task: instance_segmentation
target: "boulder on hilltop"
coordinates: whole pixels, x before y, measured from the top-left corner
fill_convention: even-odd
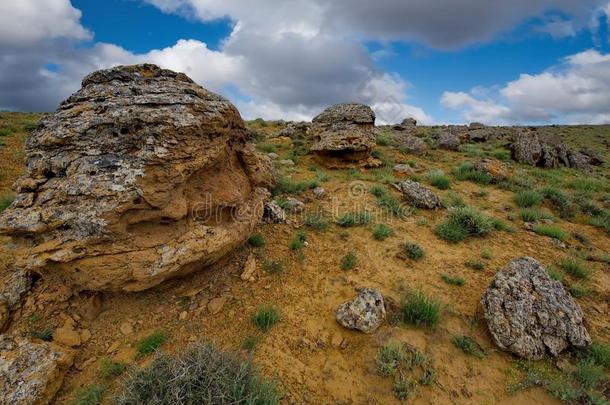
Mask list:
[[[138,291],[152,287],[171,277],[184,275],[213,264],[244,242],[262,217],[264,204],[275,181],[272,162],[249,145],[249,134],[237,109],[226,99],[197,85],[186,75],[147,64],[117,67],[92,73],[83,80],[81,88],[60,105],[57,111],[44,119],[27,140],[26,149],[27,173],[15,183],[18,194],[13,204],[0,216],[0,231],[11,236],[17,247],[17,268],[54,276],[79,289],[98,290]]]

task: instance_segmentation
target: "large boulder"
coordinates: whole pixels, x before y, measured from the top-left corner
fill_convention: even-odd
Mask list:
[[[539,134],[534,130],[522,130],[515,136],[511,146],[513,159],[521,163],[546,168],[557,168],[562,166],[580,169],[589,169],[591,162],[589,157],[577,152],[570,150],[564,143],[559,136],[544,134]]]
[[[248,143],[248,133],[237,109],[227,100],[200,87],[184,74],[162,69],[154,65],[119,66],[92,73],[83,80],[82,88],[63,102],[55,113],[47,117],[28,139],[26,144],[27,172],[16,184],[18,195],[14,203],[0,218],[0,232],[11,235],[18,248],[16,266],[25,270],[54,275],[80,289],[138,291],[152,287],[171,277],[184,275],[211,265],[244,242],[262,217],[264,202],[270,194],[265,188],[274,185],[273,167],[269,158],[258,153]]]
[[[434,192],[415,181],[410,180],[406,180],[394,185],[402,194],[405,200],[410,204],[418,208],[427,209],[434,209],[443,207],[440,197],[434,193]]]
[[[402,131],[400,132],[396,132],[394,136],[395,143],[398,148],[407,152],[419,155],[423,154],[428,148],[428,147],[425,141],[409,132]]]
[[[457,133],[446,130],[438,134],[437,139],[438,146],[443,149],[449,150],[456,151],[458,150],[461,143],[459,135]]]
[[[473,164],[474,169],[479,172],[485,173],[491,177],[494,182],[498,182],[507,179],[507,170],[504,164],[500,161],[496,159],[488,158],[481,158]]]
[[[17,337],[13,338],[6,335],[0,335],[0,391],[0,403],[18,405],[37,405],[50,403],[61,386],[66,373],[72,365],[74,357],[73,353],[52,343],[37,341],[36,342]]]
[[[360,288],[357,297],[340,305],[337,310],[336,317],[337,322],[346,328],[358,330],[368,334],[374,332],[384,321],[386,314],[384,299],[382,295],[376,290],[369,288]]]
[[[360,104],[339,104],[328,108],[319,115],[313,119],[311,130],[314,143],[311,149],[319,158],[324,165],[331,168],[354,167],[358,166],[371,167],[379,166],[381,162],[370,155],[376,144],[375,125],[375,114],[370,107]]]
[[[490,332],[496,344],[501,348],[527,359],[539,359],[548,353],[555,356],[571,346],[581,348],[591,344],[591,339],[584,325],[583,315],[580,307],[559,281],[553,280],[539,262],[532,258],[526,257],[513,260],[503,269],[497,273],[491,284],[484,293],[481,302]]]

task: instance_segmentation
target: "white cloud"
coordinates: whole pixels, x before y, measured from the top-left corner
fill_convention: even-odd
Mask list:
[[[463,93],[445,92],[441,100],[443,106],[460,111],[467,120],[478,120],[488,123],[524,123],[547,122],[576,123],[610,123],[610,54],[602,54],[595,50],[589,50],[565,58],[562,64],[539,74],[522,74],[518,79],[508,83],[489,98],[478,97],[472,93]]]

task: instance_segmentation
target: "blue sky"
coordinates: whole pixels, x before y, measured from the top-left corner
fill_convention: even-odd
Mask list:
[[[0,51],[8,57],[0,62],[0,108],[23,110],[50,110],[77,88],[83,76],[93,70],[120,64],[149,62],[186,73],[203,86],[231,98],[246,118],[309,119],[328,104],[355,101],[367,103],[375,109],[380,122],[394,122],[411,115],[426,123],[482,121],[491,124],[610,123],[610,62],[606,13],[610,5],[602,0],[518,0],[490,5],[488,0],[381,0],[375,3],[364,0],[337,0],[331,3],[320,0],[231,0],[47,0],[44,5],[36,0],[23,0],[17,4],[0,4]]]

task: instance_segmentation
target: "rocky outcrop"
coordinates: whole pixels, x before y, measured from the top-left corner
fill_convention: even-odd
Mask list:
[[[431,209],[442,208],[441,198],[433,192],[416,181],[406,180],[394,185],[400,191],[407,202],[415,207],[425,209]]]
[[[424,140],[410,133],[406,132],[397,132],[394,136],[394,140],[398,148],[407,152],[419,155],[423,154],[428,148],[428,147]]]
[[[555,356],[571,346],[581,348],[591,344],[591,339],[584,325],[583,315],[580,307],[559,281],[553,280],[539,262],[532,258],[524,257],[512,261],[496,275],[491,284],[484,293],[481,302],[490,332],[496,344],[501,348],[527,359],[539,359],[548,353]]]
[[[437,137],[437,142],[439,147],[443,149],[449,150],[456,151],[458,150],[461,142],[459,135],[453,132],[449,131],[442,131]]]
[[[270,194],[265,188],[274,185],[273,167],[269,158],[261,155],[248,145],[248,133],[236,108],[227,100],[200,87],[185,75],[149,65],[117,67],[92,73],[83,80],[82,88],[62,103],[57,111],[43,120],[26,142],[27,172],[16,184],[18,195],[15,202],[0,218],[0,231],[11,236],[19,248],[17,267],[26,270],[55,275],[79,289],[139,291],[154,286],[171,277],[184,275],[213,264],[245,241],[263,214],[263,204]]]
[[[0,403],[16,405],[36,405],[50,403],[62,384],[65,375],[73,363],[73,353],[54,344],[40,341],[35,342],[17,337],[13,338],[5,335],[0,335],[0,391]]]
[[[288,122],[285,127],[280,130],[277,134],[277,136],[282,137],[288,137],[292,139],[301,139],[306,137],[311,126],[311,123],[307,122]]]
[[[557,135],[539,134],[534,130],[523,130],[516,135],[511,146],[513,159],[518,162],[534,166],[549,168],[557,168],[562,166],[580,169],[589,169],[592,160],[584,154],[570,150]]]
[[[339,104],[330,107],[313,119],[311,131],[314,143],[311,149],[325,166],[333,168],[358,167],[377,167],[382,163],[370,155],[376,144],[375,125],[375,115],[370,107],[360,104]]]
[[[412,131],[416,130],[417,122],[417,120],[413,118],[406,118],[399,124],[393,125],[393,129],[397,131]]]
[[[266,203],[265,202],[263,217],[264,222],[269,223],[286,223],[286,214],[284,210],[274,201],[270,201]]]
[[[374,332],[384,321],[386,314],[384,299],[382,295],[376,290],[369,288],[362,288],[358,290],[358,295],[354,300],[346,302],[339,306],[336,313],[336,318],[337,322],[346,328],[358,330],[368,334]]]

